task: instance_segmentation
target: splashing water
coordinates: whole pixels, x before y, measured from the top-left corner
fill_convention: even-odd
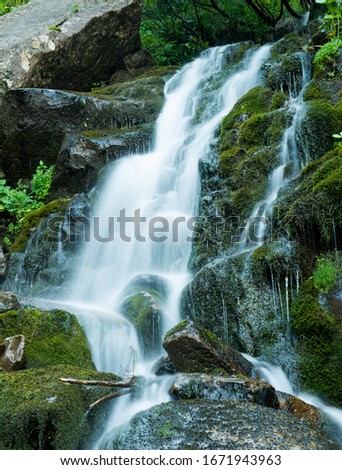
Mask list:
[[[253,365],[257,373],[260,378],[273,386],[276,390],[296,396],[303,401],[316,407],[323,413],[327,427],[327,430],[333,439],[335,439],[340,446],[342,446],[342,410],[336,407],[328,406],[321,400],[315,396],[305,392],[296,392],[296,391],[283,370],[278,365],[274,365],[266,361],[260,360],[247,354],[243,354]]]

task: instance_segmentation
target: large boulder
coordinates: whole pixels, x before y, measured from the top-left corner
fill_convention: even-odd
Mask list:
[[[337,448],[335,444],[309,422],[303,419],[299,419],[281,410],[263,407],[253,403],[234,401],[190,400],[186,401],[180,400],[175,402],[165,403],[139,413],[126,425],[120,427],[111,434],[107,436],[103,444],[106,449],[143,450],[252,450],[297,450],[330,449]]]
[[[26,354],[26,368],[39,368],[54,365],[58,365],[62,364],[78,366],[79,368],[92,370],[94,368],[90,352],[85,335],[75,316],[67,312],[59,310],[43,311],[31,308],[17,310],[12,310],[0,314],[0,343],[8,337],[19,335],[24,335],[26,339],[25,356]]]
[[[25,337],[22,335],[17,335],[12,337],[6,338],[4,343],[0,345],[0,370],[7,371],[7,372],[14,371],[22,369],[25,363]]]
[[[180,372],[197,372],[206,373],[219,372],[234,375],[240,374],[246,376],[252,376],[253,365],[240,353],[221,340],[208,330],[201,328],[197,328],[193,322],[189,320],[185,320],[177,325],[166,334],[163,345],[170,358]]]
[[[112,387],[103,387],[97,386],[73,385],[62,383],[59,379],[63,377],[71,377],[83,380],[108,381],[116,382],[120,379],[112,374],[88,370],[72,366],[59,365],[36,369],[22,370],[12,373],[0,373],[0,388],[1,392],[0,409],[0,420],[2,424],[0,428],[0,449],[15,450],[48,450],[77,449],[80,440],[89,430],[89,423],[92,423],[94,436],[101,431],[110,411],[110,407],[105,404],[88,412],[85,419],[85,413],[91,404],[106,394],[112,393],[119,390]]]
[[[93,84],[108,79],[117,70],[124,67],[124,58],[140,49],[139,29],[141,13],[141,0],[109,0],[102,2],[95,0],[78,0],[77,4],[72,0],[64,0],[60,3],[53,0],[31,0],[29,4],[1,18],[0,49],[1,64],[0,71],[0,87],[5,90],[9,88],[36,87],[76,90],[90,90]]]

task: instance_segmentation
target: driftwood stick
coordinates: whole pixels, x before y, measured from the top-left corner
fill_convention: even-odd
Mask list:
[[[65,383],[84,385],[91,386],[103,386],[107,387],[126,388],[130,388],[134,386],[135,380],[133,377],[129,382],[123,383],[125,382],[119,382],[101,381],[97,381],[83,380],[71,378],[60,378],[59,380]]]
[[[111,399],[125,395],[129,394],[132,392],[129,390],[124,390],[126,391],[118,392],[114,393],[103,397],[99,399],[93,403],[89,406],[89,410],[93,409],[98,406],[107,401]]]

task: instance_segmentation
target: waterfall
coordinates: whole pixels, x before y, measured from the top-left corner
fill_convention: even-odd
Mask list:
[[[67,299],[59,299],[68,309],[77,315],[86,333],[92,352],[94,363],[99,370],[129,375],[142,375],[149,381],[141,400],[130,400],[127,396],[117,400],[102,436],[94,447],[108,446],[102,439],[111,429],[126,422],[139,411],[169,400],[168,389],[168,379],[157,377],[150,372],[153,361],[162,355],[161,345],[155,349],[153,357],[145,358],[137,333],[131,321],[123,315],[120,307],[129,294],[130,288],[142,279],[163,286],[164,297],[161,303],[163,334],[180,320],[178,304],[182,291],[191,278],[188,267],[191,250],[191,244],[200,190],[200,181],[198,167],[199,160],[210,153],[215,139],[215,131],[223,118],[243,95],[260,82],[260,68],[269,55],[270,46],[249,50],[244,59],[229,72],[230,57],[240,45],[228,45],[207,50],[191,63],[185,66],[168,81],[165,87],[165,104],[156,124],[155,142],[151,152],[145,154],[129,155],[117,162],[103,185],[91,219],[89,243],[84,243],[83,251],[77,264],[71,294]],[[137,365],[133,364],[133,355],[137,357]]]
[[[308,163],[308,159],[305,149],[299,148],[296,136],[302,120],[305,114],[305,104],[303,100],[303,96],[306,86],[310,79],[310,66],[307,54],[303,51],[300,56],[302,67],[302,87],[298,95],[296,92],[296,80],[294,80],[293,90],[290,90],[290,96],[288,106],[288,114],[292,116],[291,123],[284,131],[279,150],[279,164],[273,171],[269,177],[265,198],[257,202],[248,220],[241,236],[241,240],[239,248],[239,253],[256,249],[264,243],[266,230],[268,227],[269,218],[271,218],[272,210],[280,191],[288,182],[296,177],[304,166]],[[291,166],[291,171],[287,176],[288,166]]]

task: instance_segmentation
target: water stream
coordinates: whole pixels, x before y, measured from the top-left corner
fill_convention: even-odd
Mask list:
[[[71,296],[67,299],[63,299],[69,310],[76,314],[84,328],[91,348],[94,362],[98,370],[114,372],[120,375],[144,375],[149,384],[140,400],[131,400],[127,396],[116,400],[102,436],[93,444],[97,449],[107,445],[102,438],[114,428],[128,421],[139,411],[168,400],[169,379],[157,377],[150,372],[153,361],[163,353],[160,346],[154,351],[154,357],[146,358],[133,325],[121,313],[120,306],[127,295],[127,289],[142,278],[157,279],[165,288],[166,294],[162,307],[164,333],[180,320],[178,304],[181,292],[191,278],[188,268],[194,224],[200,189],[198,161],[210,152],[218,124],[244,94],[259,83],[261,66],[268,57],[270,49],[268,45],[249,51],[241,62],[229,71],[230,56],[240,45],[211,48],[186,66],[167,82],[165,89],[165,104],[156,124],[155,146],[150,153],[127,156],[118,162],[107,179],[95,208],[91,231],[92,239],[85,246],[77,268]]]

